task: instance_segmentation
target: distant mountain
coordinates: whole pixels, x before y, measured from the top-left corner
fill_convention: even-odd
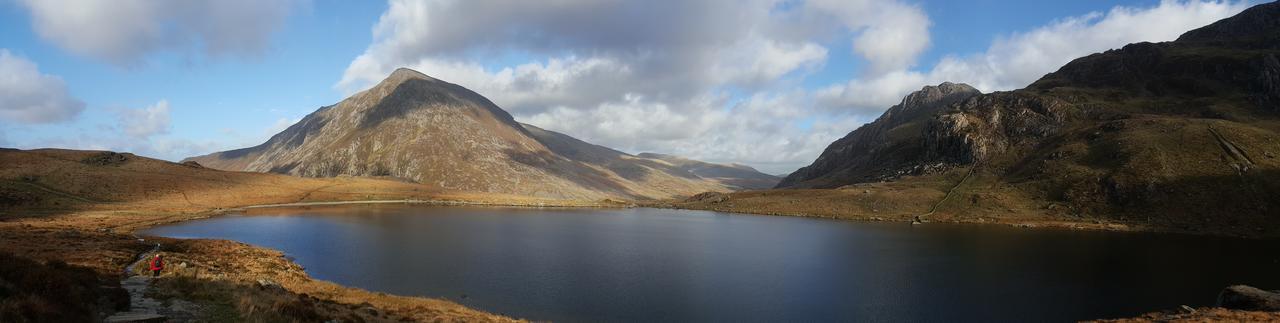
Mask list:
[[[539,197],[581,199],[619,198],[636,199],[664,198],[694,194],[707,191],[730,191],[737,187],[718,178],[705,178],[665,162],[634,156],[557,133],[517,123],[512,116],[484,97],[463,87],[433,78],[416,71],[401,68],[375,86],[333,105],[320,109],[258,146],[186,159],[213,169],[280,173],[307,177],[362,176],[387,176],[457,190],[514,194]]]
[[[986,217],[1008,209],[975,208],[990,202],[1010,208],[1039,204],[1045,212],[1078,216],[1099,214],[1184,227],[1219,226],[1273,228],[1280,224],[1280,199],[1275,198],[1280,185],[1280,4],[1273,2],[1252,7],[1238,15],[1189,32],[1172,42],[1131,44],[1119,49],[1079,58],[1021,90],[982,94],[965,85],[943,83],[912,94],[882,116],[832,144],[814,163],[786,177],[778,188],[830,188],[853,184],[894,180],[906,176],[932,176],[956,168],[972,169],[977,181],[959,190],[961,196],[952,212]]]
[[[782,178],[763,173],[749,166],[740,164],[721,164],[704,162],[671,155],[652,153],[640,153],[638,157],[661,161],[669,164],[681,170],[689,172],[701,177],[715,180],[736,189],[768,189],[778,184]]]

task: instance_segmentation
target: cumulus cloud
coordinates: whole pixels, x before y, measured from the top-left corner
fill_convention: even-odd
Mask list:
[[[170,108],[168,100],[161,100],[155,104],[144,108],[121,110],[117,116],[119,126],[126,135],[136,139],[146,139],[152,136],[169,133],[171,125]]]
[[[806,39],[782,39],[770,36],[772,27],[765,23],[776,14],[770,11],[777,2],[772,0],[730,1],[726,0],[696,1],[665,0],[640,2],[622,1],[565,1],[543,2],[515,1],[425,1],[393,0],[373,30],[375,42],[348,67],[337,87],[348,93],[366,88],[396,68],[406,66],[475,63],[474,58],[515,52],[537,57],[546,72],[577,72],[584,77],[595,77],[590,73],[610,68],[626,68],[631,79],[617,79],[611,83],[645,87],[634,90],[611,89],[609,94],[617,100],[629,90],[650,97],[669,97],[685,99],[701,94],[707,86],[723,85],[756,86],[801,68],[812,67],[826,60],[826,49]]]
[[[1242,2],[1200,1],[1164,1],[1153,7],[1117,7],[1109,11],[1065,18],[1031,30],[997,37],[984,52],[948,56],[936,62],[918,62],[931,43],[931,20],[921,7],[902,1],[845,0],[647,1],[562,0],[533,2],[513,0],[466,1],[392,0],[373,30],[373,43],[348,66],[335,88],[348,94],[367,88],[399,67],[408,67],[472,89],[488,97],[522,121],[629,152],[655,151],[709,160],[749,163],[771,172],[789,171],[812,161],[830,142],[873,118],[911,91],[944,81],[967,82],[985,91],[1019,88],[1077,57],[1139,41],[1171,40],[1182,32],[1237,13],[1247,6]],[[854,59],[864,64],[860,73],[843,82],[813,90],[800,87],[808,72],[824,67],[835,39],[849,40]]]
[[[182,1],[118,0],[86,0],[69,3],[63,1],[19,0],[18,2],[30,12],[34,29],[41,38],[76,54],[96,58],[119,65],[136,65],[149,53],[160,51],[172,51],[184,53],[200,52],[212,56],[237,55],[256,55],[268,48],[270,35],[280,27],[290,10],[306,0],[204,0]]]
[[[927,49],[930,43],[929,27],[931,23],[927,15],[919,7],[896,2],[869,0],[809,0],[805,6],[819,15],[830,14],[838,19],[848,28],[858,32],[853,41],[853,51],[869,61],[868,75],[875,76],[908,68],[914,65],[919,55]]]
[[[0,131],[0,147],[12,147],[26,149],[54,147],[68,149],[95,150],[106,150],[132,153],[147,157],[175,161],[188,157],[259,144],[272,135],[299,121],[301,118],[281,118],[268,126],[258,129],[247,135],[241,135],[230,129],[224,130],[223,134],[234,140],[195,140],[177,137],[170,134],[172,127],[170,103],[166,100],[162,100],[146,107],[114,110],[115,122],[86,128],[72,126],[45,133],[49,135],[7,140],[5,131]],[[35,126],[22,126],[19,132],[28,131]]]
[[[1185,32],[1234,15],[1250,7],[1244,2],[1208,1],[1180,1],[1166,0],[1153,7],[1115,7],[1106,12],[1097,12],[1062,19],[1034,29],[997,38],[984,52],[965,56],[946,56],[929,71],[898,70],[879,77],[853,79],[844,84],[831,86],[817,91],[816,96],[822,106],[876,114],[900,100],[902,96],[927,84],[935,84],[947,81],[967,83],[985,92],[1010,90],[1022,88],[1076,58],[1137,42],[1157,42],[1173,40]]]
[[[488,97],[521,120],[600,144],[633,152],[652,151],[679,154],[696,158],[760,162],[789,158],[790,165],[806,162],[833,138],[812,138],[804,123],[807,113],[790,113],[785,117],[747,121],[759,117],[754,111],[796,111],[810,106],[759,99],[784,97],[808,101],[803,94],[779,93],[827,62],[826,33],[835,32],[855,39],[857,53],[874,65],[900,69],[911,65],[928,43],[928,20],[918,8],[893,1],[863,1],[856,6],[832,2],[820,7],[807,4],[792,8],[786,0],[648,1],[644,2],[576,0],[544,2],[512,1],[423,1],[393,0],[373,30],[374,42],[351,63],[335,87],[347,94],[367,88],[401,66],[468,87]],[[713,136],[749,125],[751,131],[765,131],[780,144],[765,147],[745,136]],[[488,60],[516,55],[527,60],[506,66],[485,64]],[[897,50],[872,46],[872,42],[905,39]],[[742,101],[755,102],[753,107],[772,102],[772,107],[748,110]],[[744,93],[748,98],[728,94]]]
[[[36,64],[24,58],[11,54],[7,49],[0,49],[0,118],[19,123],[52,123],[70,120],[84,110],[85,104],[70,95],[65,82],[60,77],[41,73]]]

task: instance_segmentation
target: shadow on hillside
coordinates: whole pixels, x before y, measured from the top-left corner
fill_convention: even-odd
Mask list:
[[[1110,205],[1119,210],[1121,214],[1157,225],[1170,226],[1179,229],[1204,232],[1233,233],[1252,236],[1280,236],[1280,201],[1276,195],[1280,190],[1280,170],[1268,169],[1246,171],[1236,175],[1185,177],[1166,182],[1152,183],[1136,183],[1119,180],[1104,180],[1102,191]]]
[[[452,106],[476,106],[485,109],[502,122],[518,129],[522,129],[507,112],[499,108],[486,98],[470,90],[458,85],[438,80],[408,79],[398,85],[385,97],[380,100],[372,107],[367,110],[359,125],[359,129],[368,129],[376,127],[385,121],[403,116],[411,111],[422,108],[427,105]]]
[[[6,253],[0,253],[0,322],[89,322],[102,320],[97,313],[128,309],[130,301],[128,293],[121,287],[118,277],[100,274],[89,268],[68,265],[61,261],[51,261],[44,263]]]
[[[540,169],[546,169],[553,175],[594,191],[615,193],[632,198],[643,198],[636,193],[609,177],[608,173],[592,168],[581,163],[562,159],[548,152],[530,153],[508,149],[503,152],[514,161]]]

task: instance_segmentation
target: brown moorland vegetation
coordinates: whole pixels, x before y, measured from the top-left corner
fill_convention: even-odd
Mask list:
[[[445,300],[394,296],[375,293],[311,279],[303,270],[276,251],[228,241],[148,238],[144,245],[131,232],[152,225],[212,216],[252,205],[356,201],[404,202],[459,205],[573,206],[621,206],[619,202],[564,201],[491,194],[462,193],[390,179],[345,177],[317,179],[271,174],[217,171],[190,164],[180,164],[112,152],[45,149],[29,151],[2,149],[0,157],[0,219],[0,252],[12,254],[14,266],[52,275],[65,271],[70,278],[62,279],[51,294],[6,298],[6,308],[18,308],[13,312],[43,321],[57,317],[38,314],[41,308],[53,308],[78,318],[112,312],[111,306],[99,306],[91,310],[58,307],[58,302],[111,293],[119,287],[120,272],[158,241],[172,264],[186,263],[196,278],[169,282],[174,273],[166,273],[153,289],[157,294],[187,299],[209,310],[213,318],[268,320],[282,309],[328,318],[361,318],[367,321],[419,320],[424,321],[510,321],[505,317],[476,311]],[[46,277],[5,271],[3,287],[42,283]],[[106,277],[115,284],[99,284]],[[91,271],[98,280],[87,279]],[[78,306],[96,302],[77,302]]]

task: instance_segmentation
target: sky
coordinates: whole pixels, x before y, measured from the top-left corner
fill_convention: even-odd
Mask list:
[[[1238,13],[1257,1],[800,0],[390,0],[386,2],[323,0],[0,0],[0,147],[115,150],[169,160],[256,145],[314,111],[371,86],[401,66],[467,87],[489,98],[523,122],[631,153],[658,152],[714,162],[746,164],[773,174],[788,173],[813,161],[829,143],[875,118],[910,92],[946,81],[970,84],[985,92],[1019,89],[1075,58],[1137,42],[1171,41],[1182,33]]]

